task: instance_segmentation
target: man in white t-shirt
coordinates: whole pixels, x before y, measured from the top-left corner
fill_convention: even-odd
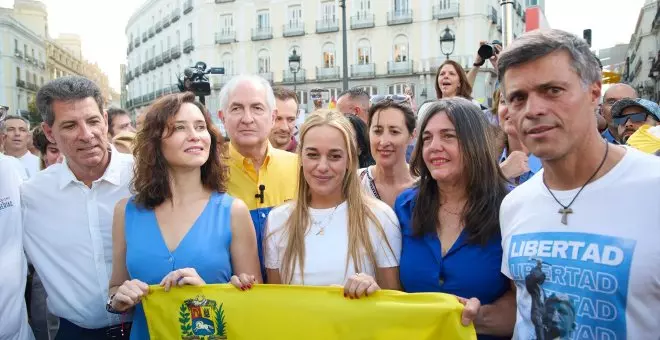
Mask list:
[[[517,289],[517,318],[513,339],[660,339],[660,323],[660,216],[658,205],[660,197],[660,159],[632,149],[606,143],[598,132],[593,115],[601,94],[601,78],[599,65],[593,57],[586,42],[572,34],[556,30],[541,30],[527,33],[515,40],[498,58],[499,77],[512,121],[525,146],[542,161],[544,169],[508,195],[501,206],[500,219],[504,253],[501,271],[513,280]]]
[[[38,157],[29,152],[28,147],[30,139],[31,139],[29,121],[23,117],[19,116],[7,116],[3,124],[4,136],[4,142],[5,154],[19,159],[23,164],[29,178],[35,175],[40,169],[40,161]]]
[[[0,339],[17,340],[34,339],[32,332],[28,326],[27,313],[24,296],[27,274],[27,262],[23,251],[22,232],[22,223],[19,187],[22,181],[21,176],[11,163],[14,158],[0,154],[0,272],[5,277],[0,294]]]

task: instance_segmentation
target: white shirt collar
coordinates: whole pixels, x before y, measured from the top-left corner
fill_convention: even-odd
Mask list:
[[[110,161],[102,177],[93,182],[105,181],[116,186],[121,185],[121,169],[118,161],[118,157],[114,156],[119,153],[112,144],[109,145]],[[59,180],[59,189],[61,190],[71,183],[76,182],[81,183],[73,173],[68,165],[68,161],[65,159],[58,174]]]

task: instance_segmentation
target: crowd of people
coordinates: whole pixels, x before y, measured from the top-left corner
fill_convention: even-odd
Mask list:
[[[92,81],[81,77],[62,77],[43,85],[35,100],[44,123],[32,130],[28,120],[17,116],[0,116],[4,154],[0,153],[0,267],[6,279],[0,294],[0,339],[149,339],[149,332],[141,302],[154,284],[175,290],[177,286],[228,283],[245,292],[260,284],[342,286],[344,299],[365,299],[380,289],[453,294],[463,306],[462,325],[473,324],[480,339],[660,339],[657,317],[660,313],[660,216],[656,207],[660,198],[660,147],[653,148],[660,120],[660,108],[625,84],[612,85],[601,97],[601,68],[584,40],[560,30],[540,30],[524,34],[504,48],[497,42],[491,61],[499,77],[492,108],[485,107],[470,96],[475,75],[449,59],[437,69],[436,99],[417,105],[410,94],[371,96],[357,87],[339,95],[335,109],[319,109],[307,115],[301,127],[295,126],[300,105],[296,93],[253,75],[234,76],[221,90],[219,116],[227,133],[226,139],[213,124],[209,111],[190,93],[170,94],[157,99],[133,124],[127,111],[104,108],[100,90]],[[475,69],[488,61],[478,57]]]

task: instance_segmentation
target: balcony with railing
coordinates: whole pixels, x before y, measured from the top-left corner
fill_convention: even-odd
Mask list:
[[[459,16],[459,0],[453,0],[445,1],[441,0],[440,3],[433,6],[433,19],[439,20],[444,19],[454,18]]]
[[[157,67],[156,66],[154,58],[153,58],[149,60],[148,63],[149,70],[153,70]]]
[[[376,76],[375,64],[371,63],[372,64],[354,64],[350,66],[350,74],[352,78],[372,78]]]
[[[15,57],[20,58],[22,59],[23,57],[23,52],[17,49],[16,48],[14,53]]]
[[[148,62],[144,62],[142,65],[142,73],[145,74],[149,72],[149,67]]]
[[[186,40],[185,39],[183,46],[183,52],[187,54],[194,50],[193,39],[191,38]]]
[[[171,22],[173,23],[179,20],[181,15],[181,11],[180,8],[174,8],[171,17]]]
[[[387,65],[388,67],[388,75],[408,75],[413,74],[414,70],[414,61],[406,60],[408,61],[389,61]]]
[[[497,24],[498,22],[498,12],[496,8],[492,6],[488,6],[490,7],[490,12],[489,17],[490,21],[494,24]]]
[[[149,38],[153,37],[155,34],[155,29],[154,27],[150,27],[148,30],[148,34]]]
[[[286,37],[302,36],[305,34],[304,23],[300,21],[292,21],[287,24],[283,25],[283,36]]]
[[[183,9],[183,13],[184,15],[192,11],[193,7],[193,1],[191,0],[186,0],[184,3]]]
[[[162,23],[163,29],[169,27],[171,23],[170,20],[171,20],[171,16],[168,12],[168,14],[165,14],[162,20]]]
[[[141,70],[139,66],[138,66],[136,67],[135,68],[133,72],[134,74],[134,77],[138,77],[141,73]]]
[[[358,29],[371,28],[375,27],[375,15],[371,13],[363,12],[358,12],[355,16],[351,16],[351,22],[350,20],[351,29]]]
[[[319,81],[335,81],[340,79],[340,68],[338,67],[316,67],[316,80]]]
[[[156,22],[155,29],[156,33],[158,33],[162,31],[162,21],[160,20]]]
[[[134,39],[134,40],[133,44],[136,49],[141,44],[140,39],[141,38],[137,37],[135,38]]]
[[[163,56],[159,55],[155,57],[155,61],[156,67],[159,67],[163,65],[163,62],[162,57]]]
[[[215,43],[218,44],[227,44],[234,43],[236,40],[236,33],[234,30],[228,29],[222,29],[222,30],[216,33],[215,36]]]
[[[284,70],[283,73],[283,78],[282,83],[285,84],[292,84],[294,83],[294,76],[295,77],[295,82],[296,84],[300,83],[304,83],[306,79],[306,74],[305,69],[299,69],[297,73],[294,75],[294,73],[290,70]]]
[[[148,34],[147,32],[143,32],[142,37],[142,42],[146,42],[148,39]]]
[[[252,41],[266,40],[271,39],[273,38],[272,27],[268,26],[269,27],[261,27],[253,28],[251,31],[251,37]]]
[[[400,11],[396,11],[388,12],[388,19],[387,24],[390,25],[394,25],[407,24],[412,23],[413,19],[413,15],[412,10],[398,10]]]
[[[326,33],[335,32],[339,31],[339,27],[337,18],[323,18],[321,19],[316,21],[316,33]]]
[[[172,59],[178,59],[181,55],[181,50],[179,45],[177,45],[171,49],[170,52]]]
[[[169,63],[171,61],[171,57],[170,50],[168,49],[162,53],[162,59],[164,63]]]
[[[37,92],[39,89],[38,85],[34,83],[28,82],[26,82],[26,84],[25,88],[28,90],[35,92]]]
[[[260,72],[258,75],[264,79],[272,83],[273,81],[273,73],[271,72]]]
[[[24,80],[18,79],[16,81],[16,86],[19,88],[26,88],[26,82]]]

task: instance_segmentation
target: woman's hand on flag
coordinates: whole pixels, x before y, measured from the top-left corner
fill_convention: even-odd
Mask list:
[[[362,273],[358,273],[348,278],[346,283],[344,287],[344,296],[352,299],[354,298],[358,298],[372,294],[378,290],[380,290],[380,288],[376,281],[372,276]]]
[[[205,285],[205,281],[201,278],[194,268],[182,268],[171,272],[163,278],[160,284],[164,289],[165,291],[169,291],[171,287],[176,286],[190,285],[195,286]]]
[[[136,279],[131,280],[127,280],[120,286],[112,297],[111,303],[113,309],[119,312],[124,312],[133,307],[141,301],[142,297],[148,294],[149,290],[149,286],[145,283]]]
[[[468,326],[477,318],[481,305],[480,301],[476,298],[472,298],[468,299],[456,296],[459,302],[464,305],[464,309],[463,309],[461,318],[461,322],[463,326]]]
[[[240,290],[247,290],[251,289],[253,285],[257,283],[255,276],[243,273],[238,275],[233,275],[230,280],[230,283]]]

